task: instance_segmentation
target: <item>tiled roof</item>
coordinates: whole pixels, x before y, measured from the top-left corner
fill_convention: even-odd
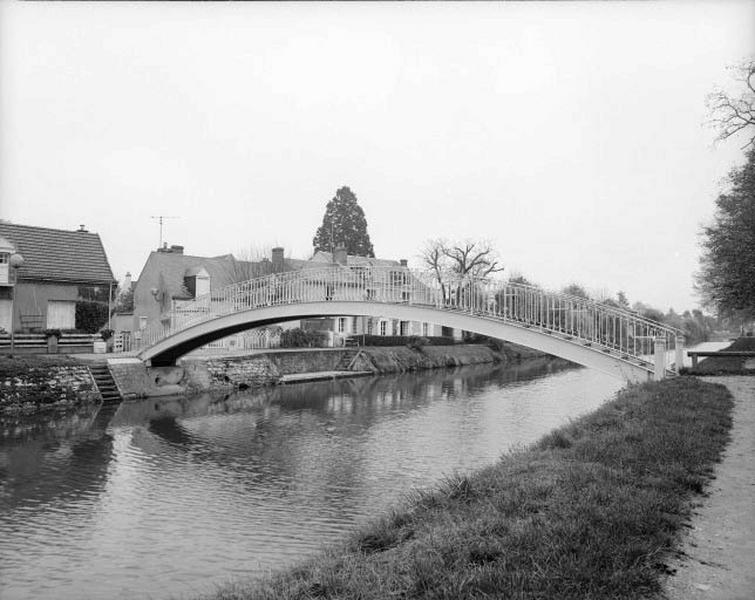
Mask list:
[[[354,255],[347,255],[347,266],[399,266],[399,261],[388,259],[384,259],[365,257]],[[312,258],[308,262],[318,265],[332,263],[333,257],[332,253],[325,251],[317,251]]]
[[[53,229],[0,222],[0,235],[11,242],[24,259],[24,263],[19,269],[18,275],[20,280],[38,280],[84,284],[108,284],[115,281],[99,235],[95,233]]]

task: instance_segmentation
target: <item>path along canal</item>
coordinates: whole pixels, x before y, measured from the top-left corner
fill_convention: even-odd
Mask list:
[[[293,385],[226,395],[128,403],[118,408],[6,429],[0,438],[0,599],[167,598],[208,591],[235,578],[254,576],[295,562],[344,537],[352,527],[377,516],[413,489],[431,487],[449,473],[470,471],[491,463],[510,448],[531,442],[574,417],[596,408],[624,384],[596,371],[580,368],[557,368],[547,361],[531,361],[513,366],[486,366]]]

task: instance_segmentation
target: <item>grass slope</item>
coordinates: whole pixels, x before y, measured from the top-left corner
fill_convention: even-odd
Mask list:
[[[500,598],[543,599],[636,598],[659,593],[666,554],[674,548],[679,530],[689,518],[690,495],[701,493],[728,440],[733,402],[726,388],[690,378],[680,378],[628,388],[596,412],[551,433],[528,450],[509,454],[496,464],[468,476],[450,478],[434,491],[417,494],[400,508],[363,528],[340,546],[328,549],[302,566],[256,582],[225,587],[212,596],[215,600],[245,599],[328,598],[371,599],[402,598]]]

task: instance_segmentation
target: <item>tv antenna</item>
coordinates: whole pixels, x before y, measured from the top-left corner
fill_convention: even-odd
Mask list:
[[[157,215],[159,216],[150,216],[150,219],[159,221],[159,241],[158,248],[161,248],[163,244],[163,224],[164,220],[171,219],[176,219],[181,217],[173,216]]]

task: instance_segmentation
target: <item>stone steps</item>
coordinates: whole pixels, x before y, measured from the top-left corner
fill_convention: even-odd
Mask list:
[[[122,399],[121,395],[114,380],[107,364],[95,364],[88,367],[91,373],[104,404],[119,403]]]

